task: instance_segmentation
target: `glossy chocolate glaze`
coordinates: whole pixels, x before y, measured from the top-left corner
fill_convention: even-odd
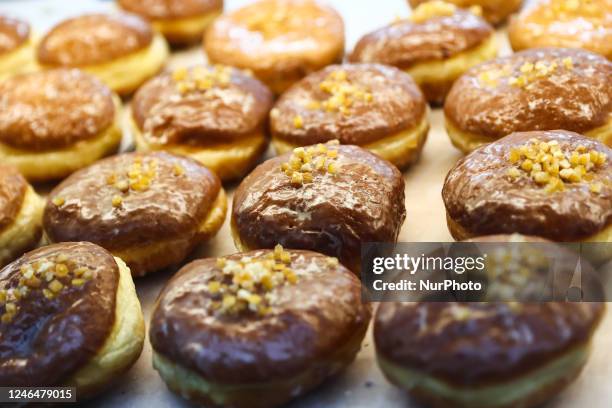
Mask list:
[[[612,63],[601,56],[584,50],[556,48],[542,48],[529,50],[483,63],[469,70],[455,82],[448,95],[444,107],[445,118],[460,130],[492,138],[499,138],[516,131],[544,130],[563,129],[578,132],[585,132],[599,127],[609,122],[612,116]],[[521,68],[525,63],[537,64],[538,60],[548,64],[557,62],[559,66],[554,72],[537,78],[527,86],[521,87],[507,83],[510,77],[518,77],[522,75]],[[478,78],[485,72],[502,72],[505,68],[507,73],[492,85]],[[560,61],[566,58],[572,58],[572,68],[568,69]]]
[[[254,70],[256,74],[265,76],[275,73],[281,78],[286,77],[302,76],[341,58],[344,47],[344,24],[341,16],[333,9],[316,0],[260,0],[218,17],[206,32],[204,44],[209,60],[241,68],[248,68]]]
[[[73,67],[100,64],[131,54],[145,48],[152,42],[153,32],[149,24],[144,20],[134,15],[124,14],[88,14],[65,20],[50,30],[40,42],[37,52],[38,61],[43,64],[55,66],[69,66]]]
[[[367,34],[359,40],[349,58],[350,62],[375,62],[395,66],[401,69],[406,69],[417,63],[448,59],[458,54],[471,49],[480,45],[494,34],[493,28],[483,19],[465,10],[458,9],[452,16],[435,17],[421,23],[415,23],[409,20],[401,20]]]
[[[115,156],[101,161],[70,176],[52,191],[44,213],[43,222],[44,230],[51,240],[56,242],[80,240],[87,240],[101,245],[110,250],[123,249],[132,245],[146,245],[160,240],[184,237],[194,237],[217,196],[221,187],[219,179],[210,171],[193,160],[163,152],[149,153],[132,153]],[[149,188],[143,191],[131,191],[123,194],[106,180],[113,175],[125,174],[136,158],[142,158],[144,164],[153,159],[157,161],[157,174],[153,177]],[[113,198],[116,194],[122,197],[120,206],[113,206]],[[175,165],[180,166],[182,174],[175,174]],[[64,201],[60,206],[53,202],[59,198]]]
[[[151,19],[157,19],[161,20],[168,19],[177,19],[194,17],[211,12],[223,10],[223,0],[118,0],[119,6],[125,10]]]
[[[0,15],[0,55],[14,50],[23,44],[29,39],[30,33],[30,28],[28,23],[4,15]]]
[[[29,150],[42,151],[66,147],[80,141],[96,137],[113,123],[115,115],[115,107],[110,89],[93,76],[76,69],[57,69],[14,76],[0,83],[0,142],[16,148]]]
[[[374,336],[377,353],[396,364],[419,371],[458,386],[479,386],[512,380],[551,361],[576,347],[584,345],[589,341],[604,312],[604,303],[525,303],[513,305],[505,303],[477,303],[422,302],[418,303],[382,303],[375,314]]]
[[[601,143],[574,133],[565,131],[538,131],[513,134],[480,148],[460,160],[446,177],[442,193],[448,216],[473,235],[483,235],[514,232],[545,237],[555,241],[573,241],[582,239],[599,232],[612,224],[612,150]],[[593,172],[593,182],[603,182],[601,193],[590,192],[589,183],[565,183],[565,191],[550,193],[527,176],[514,179],[507,174],[509,168],[516,167],[507,159],[511,150],[528,142],[532,137],[544,141],[557,140],[564,151],[571,151],[583,144],[586,148],[607,154],[608,159],[603,167],[596,167]]]
[[[466,8],[474,6],[479,6],[482,8],[483,14],[486,20],[495,25],[502,23],[506,18],[520,8],[524,0],[502,0],[504,1],[496,0],[445,0],[460,7]],[[420,4],[432,0],[408,0],[408,1],[413,8]]]
[[[545,0],[534,2],[521,11],[519,15],[512,19],[508,29],[509,38],[513,49],[518,50],[528,48],[548,46],[584,48],[612,59],[612,0],[593,0],[578,2],[575,8],[566,0]]]
[[[6,227],[16,220],[18,214],[21,209],[28,185],[27,181],[15,168],[4,165],[0,165],[0,232]]]
[[[355,271],[359,268],[361,246],[362,242],[395,242],[405,218],[404,183],[401,173],[392,164],[357,146],[338,145],[337,174],[314,174],[313,182],[299,186],[292,185],[291,178],[281,171],[281,164],[289,160],[289,154],[270,159],[259,166],[243,180],[233,196],[232,223],[239,238],[247,248],[273,248],[278,242],[286,248],[307,249],[338,257],[343,263]]]
[[[0,289],[8,289],[16,287],[21,276],[20,268],[24,265],[32,265],[35,261],[65,253],[69,263],[77,267],[85,267],[93,272],[93,277],[81,286],[71,286],[69,280],[64,282],[66,286],[54,299],[47,299],[40,290],[33,291],[18,302],[20,310],[10,323],[0,323],[0,383],[4,386],[61,386],[77,371],[88,363],[103,345],[110,334],[115,321],[115,306],[119,277],[119,269],[112,255],[103,249],[90,243],[65,243],[44,247],[28,253],[0,271]],[[0,305],[0,312],[4,312],[4,307]]]
[[[153,313],[149,335],[154,350],[174,362],[194,371],[206,380],[224,384],[240,384],[281,380],[297,375],[329,357],[367,327],[370,317],[370,307],[361,303],[360,285],[358,279],[348,270],[339,264],[330,265],[329,258],[310,251],[290,251],[292,259],[289,266],[299,277],[296,284],[285,284],[272,289],[274,300],[268,313],[262,316],[247,311],[237,314],[220,314],[209,307],[212,299],[208,289],[209,280],[223,280],[223,271],[217,267],[215,258],[197,260],[183,267],[168,283],[160,295]],[[230,255],[228,259],[240,260],[243,256],[258,257],[271,251],[262,250]]]
[[[426,114],[426,102],[419,88],[409,75],[395,68],[378,64],[344,64],[329,66],[304,78],[280,97],[271,113],[271,131],[273,135],[291,143],[303,146],[338,139],[341,143],[363,145],[414,127],[420,123]],[[324,102],[331,95],[320,88],[320,83],[335,71],[346,71],[348,82],[368,90],[373,96],[371,102],[355,99],[348,115],[338,111],[328,111],[323,108],[313,109],[308,107],[309,101]],[[302,118],[303,126],[297,128],[294,120],[298,115]]]
[[[264,133],[267,121],[267,116],[272,104],[272,95],[266,86],[256,79],[239,70],[230,68],[231,76],[230,83],[223,85],[217,84],[207,90],[197,90],[181,93],[177,88],[177,82],[170,73],[161,75],[151,80],[138,90],[132,102],[132,113],[133,119],[147,141],[154,144],[179,144],[204,145],[235,140],[258,133]],[[214,71],[213,67],[200,66],[196,68]]]

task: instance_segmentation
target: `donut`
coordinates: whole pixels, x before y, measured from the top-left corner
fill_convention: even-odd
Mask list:
[[[444,106],[445,126],[452,143],[466,154],[484,144],[489,143],[513,132],[562,129],[580,133],[612,146],[612,62],[596,54],[579,49],[543,48],[528,50],[480,64],[469,70],[455,82],[446,99]]]
[[[192,157],[217,173],[222,180],[236,179],[248,172],[267,148],[267,117],[272,105],[272,94],[261,82],[240,70],[225,66],[212,66],[197,66],[189,68],[179,68],[170,73],[163,74],[152,79],[137,91],[132,102],[132,130],[138,151],[165,150]]]
[[[375,153],[399,167],[404,168],[416,161],[420,155],[429,129],[427,105],[422,93],[410,76],[396,68],[377,64],[344,64],[329,66],[302,79],[279,98],[270,114],[270,125],[273,146],[278,154],[289,152],[296,148],[337,139],[343,144],[358,145]]]
[[[37,194],[22,175],[14,167],[0,164],[0,268],[12,261],[26,251],[35,247],[40,240],[42,229],[42,217],[44,202]]]
[[[612,149],[594,140],[572,132],[558,131],[517,132],[476,150],[459,161],[450,171],[445,180],[442,192],[450,232],[456,240],[482,235],[518,233],[543,237],[554,241],[577,242],[612,242]]]
[[[133,365],[141,353],[145,333],[144,320],[129,269],[123,262],[102,248],[87,242],[69,242],[43,247],[28,253],[0,270],[0,383],[8,387],[52,387],[63,386],[76,387],[76,398],[81,401],[100,393],[114,380]]]
[[[467,8],[475,6],[481,8],[484,18],[490,23],[494,25],[498,25],[502,23],[513,13],[520,9],[523,2],[522,0],[506,0],[502,1],[496,0],[445,0],[463,8]],[[408,0],[412,7],[416,7],[421,4],[433,0]]]
[[[35,68],[34,59],[30,28],[29,24],[23,21],[0,14],[0,81],[13,75],[33,70]]]
[[[508,33],[511,46],[515,50],[539,47],[556,47],[583,48],[600,54],[611,60],[612,56],[612,0],[543,0],[532,4],[524,9],[516,17],[512,19],[508,28]]]
[[[493,58],[497,55],[497,47],[494,29],[483,19],[470,11],[461,9],[450,3],[437,1],[420,4],[408,19],[400,20],[367,34],[359,40],[348,59],[352,62],[379,63],[394,66],[408,73],[421,88],[427,100],[434,104],[441,104],[454,81],[468,69],[477,64]]]
[[[164,35],[168,42],[175,46],[182,46],[201,41],[204,32],[208,25],[223,11],[223,0],[117,0],[119,7],[128,12],[136,14],[150,21],[153,27]]]
[[[231,220],[232,235],[237,248],[241,251],[273,247],[278,243],[287,248],[311,250],[339,258],[340,262],[357,274],[360,270],[361,243],[366,242],[396,242],[401,227],[405,218],[404,183],[402,175],[394,165],[357,146],[328,143],[297,149],[292,152],[270,159],[253,170],[242,182],[234,193]]]
[[[378,365],[387,379],[401,389],[406,391],[416,400],[434,408],[533,408],[555,397],[579,375],[589,356],[591,339],[604,313],[605,304],[589,302],[580,303],[564,302],[532,303],[504,302],[417,302],[409,303],[387,302],[380,304],[374,319],[374,338]]]
[[[76,69],[56,69],[18,75],[0,82],[0,162],[15,166],[29,180],[44,181],[62,178],[77,170],[118,149],[122,136],[120,124],[120,100],[110,89],[93,76]]]
[[[115,156],[98,162],[73,174],[51,191],[43,216],[43,228],[47,239],[51,242],[66,242],[86,239],[105,248],[126,262],[134,276],[140,276],[178,263],[183,260],[196,245],[214,236],[223,223],[226,212],[226,197],[219,180],[213,173],[193,160],[163,152],[145,154],[131,153]]]
[[[98,77],[114,91],[123,96],[129,95],[143,83],[161,70],[168,55],[168,46],[163,36],[154,32],[150,24],[136,15],[122,14],[87,14],[62,21],[51,29],[41,40],[36,51],[37,63],[43,68],[51,68],[64,67],[79,68]]]
[[[190,401],[206,407],[259,408],[277,407],[313,389],[329,378],[336,375],[353,361],[365,336],[371,313],[369,305],[361,302],[360,281],[336,259],[306,250],[286,251],[279,245],[273,250],[261,250],[215,258],[197,260],[183,267],[167,284],[159,296],[152,315],[149,334],[153,350],[153,365],[171,390]]]
[[[259,0],[217,18],[206,31],[204,39],[204,48],[209,60],[214,63],[224,64],[250,70],[276,94],[280,94],[300,79],[309,73],[341,60],[344,52],[344,24],[340,15],[333,9],[315,0]]]

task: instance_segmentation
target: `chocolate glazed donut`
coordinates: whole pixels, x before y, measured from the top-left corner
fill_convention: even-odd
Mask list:
[[[413,11],[409,18],[397,21],[370,33],[361,38],[348,58],[349,62],[374,62],[394,66],[410,74],[421,89],[430,103],[442,104],[454,81],[469,68],[496,56],[498,48],[494,38],[495,29],[479,16],[448,3],[424,3]]]
[[[308,251],[293,250],[287,251],[278,246],[273,250],[262,250],[236,254],[220,258],[197,260],[183,267],[168,283],[158,298],[151,321],[150,337],[154,353],[154,366],[171,389],[188,400],[206,406],[241,408],[267,408],[279,406],[321,384],[325,379],[337,374],[353,360],[367,329],[371,313],[369,305],[361,304],[359,280],[335,259]]]
[[[147,21],[133,14],[105,14],[97,13],[83,15],[67,19],[54,26],[41,40],[37,48],[37,59],[42,68],[77,67],[98,77],[114,91],[123,96],[129,95],[148,79],[160,71],[168,55],[168,46],[163,36],[155,32]]]
[[[404,194],[404,182],[400,172],[390,163],[367,151],[356,146],[323,144],[305,148],[298,148],[292,153],[271,159],[256,168],[240,185],[234,194],[232,214],[232,231],[236,245],[239,249],[272,248],[278,243],[288,248],[307,249],[338,257],[340,261],[356,273],[360,270],[360,252],[362,242],[395,242],[405,217]]]
[[[383,303],[376,312],[374,334],[378,362],[386,377],[397,386],[406,390],[416,399],[432,407],[457,408],[481,407],[488,408],[535,407],[556,396],[578,376],[588,357],[590,341],[604,313],[604,303],[457,303],[426,302],[422,303]]]
[[[449,228],[455,239],[466,239],[474,236],[513,232],[544,237],[556,241],[597,241],[610,242],[610,226],[612,222],[612,150],[601,143],[572,132],[562,131],[544,132],[521,132],[512,134],[477,150],[458,162],[446,177],[442,193],[447,212]]]
[[[141,351],[144,338],[144,323],[129,271],[122,262],[100,247],[89,242],[53,244],[30,252],[0,271],[0,382],[3,386],[26,387],[73,386],[80,401],[100,391],[135,362]]]
[[[218,177],[195,161],[184,157],[162,152],[144,154],[134,153],[119,155],[103,160],[70,176],[52,191],[46,206],[43,221],[45,233],[51,242],[88,240],[104,247],[124,260],[132,269],[133,276],[140,276],[180,262],[197,244],[210,238],[217,232],[224,220],[226,211],[226,198]]]
[[[597,54],[579,49],[561,48],[536,48],[482,63],[469,70],[455,82],[448,95],[444,107],[446,129],[454,145],[467,154],[483,144],[489,143],[513,132],[562,129],[580,133],[612,146],[612,89],[609,85],[612,81],[612,62]]]

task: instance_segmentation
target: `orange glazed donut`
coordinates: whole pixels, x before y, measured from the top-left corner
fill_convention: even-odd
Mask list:
[[[341,17],[336,11],[316,0],[260,0],[222,16],[215,20],[205,34],[204,47],[210,61],[250,70],[274,92],[279,95],[291,85],[309,73],[341,60],[344,49],[344,25]]]

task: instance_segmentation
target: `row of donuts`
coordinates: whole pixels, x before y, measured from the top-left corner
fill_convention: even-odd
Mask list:
[[[149,336],[153,350],[153,366],[172,391],[191,402],[206,407],[243,408],[273,408],[301,396],[342,372],[355,358],[370,322],[371,308],[361,300],[359,279],[334,258],[303,250],[284,250],[279,244],[272,250],[262,250],[194,261],[184,266],[171,278],[158,297],[149,325]],[[382,303],[375,312],[374,337],[379,366],[388,379],[418,400],[435,407],[534,407],[556,396],[578,376],[588,359],[592,337],[604,313],[603,303],[422,303]],[[145,338],[145,324],[129,269],[123,261],[97,245],[86,242],[67,242],[36,249],[0,271],[0,306],[4,310],[0,320],[0,382],[5,386],[74,386],[80,402],[101,394],[139,358]],[[530,239],[514,235],[482,238],[498,242]]]
[[[125,11],[135,13],[148,20],[174,44],[180,33],[168,31],[172,27],[188,27],[200,33],[210,24],[203,44],[210,61],[250,70],[276,93],[280,94],[303,76],[342,59],[344,48],[344,26],[341,18],[333,9],[311,1],[259,1],[215,19],[222,9],[222,1],[139,2],[120,0],[119,5]],[[452,81],[471,66],[496,56],[496,48],[492,28],[485,20],[471,13],[482,13],[491,20],[499,21],[520,6],[520,2],[498,2],[454,0],[461,7],[476,6],[467,11],[447,1],[412,1],[420,4],[407,19],[402,19],[362,37],[348,60],[380,62],[398,67],[409,72],[422,87],[429,100],[441,103]],[[132,15],[103,15],[97,14],[72,18],[60,23],[46,34],[37,46],[36,63],[43,67],[79,67],[99,75],[118,93],[128,94],[160,68],[167,55],[167,48],[161,39],[144,20]],[[545,0],[526,8],[510,27],[510,39],[515,50],[546,46],[584,48],[610,58],[608,0],[582,1]],[[3,46],[4,62],[1,70],[5,76],[13,71],[31,69],[32,63],[27,61],[33,41],[26,23],[4,17],[0,23],[5,39]],[[185,32],[182,37],[195,37]],[[245,42],[253,45],[243,48]]]
[[[165,150],[194,158],[218,174],[223,181],[241,178],[255,165],[267,147],[268,121],[273,145],[279,155],[295,148],[338,139],[341,143],[360,145],[403,169],[418,159],[428,134],[427,106],[422,94],[410,76],[393,67],[370,63],[331,65],[309,75],[280,97],[274,106],[270,91],[258,80],[237,69],[223,66],[199,66],[178,69],[155,77],[138,90],[131,103],[131,133],[139,151]],[[466,153],[516,131],[562,129],[577,132],[608,145],[612,144],[612,63],[587,51],[548,48],[526,51],[478,65],[455,82],[445,103],[446,125],[451,142]],[[0,156],[4,162],[15,166],[31,181],[43,181],[60,179],[106,155],[117,151],[122,139],[121,102],[107,87],[90,75],[75,69],[54,69],[12,77],[0,82]]]
[[[362,344],[371,316],[370,305],[362,303],[359,279],[334,258],[303,250],[284,250],[279,244],[272,250],[262,250],[194,261],[177,272],[166,285],[157,300],[148,329],[153,351],[153,365],[170,389],[187,400],[202,406],[250,408],[276,407],[311,391],[329,378],[340,374],[354,359]],[[590,353],[591,340],[605,310],[602,303],[424,303],[382,303],[375,314],[374,335],[378,364],[388,380],[430,406],[476,407],[485,406],[534,407],[556,396],[579,375]],[[69,242],[46,246],[29,253],[0,271],[0,306],[5,310],[0,321],[0,382],[5,386],[75,386],[79,402],[102,393],[138,359],[144,343],[144,320],[127,265],[102,248],[87,242]],[[482,238],[510,242],[527,238],[514,235]]]
[[[126,261],[136,277],[180,263],[195,246],[213,236],[224,222],[227,208],[225,193],[218,176],[195,160],[167,152],[124,153],[101,160],[72,174],[52,190],[46,202],[42,201],[23,176],[12,167],[3,165],[0,173],[3,210],[0,239],[3,244],[2,264],[38,243],[42,224],[47,242],[87,240],[101,245]],[[514,233],[539,236],[555,241],[611,241],[612,199],[611,149],[602,143],[573,132],[559,131],[517,132],[479,148],[459,161],[448,173],[442,191],[450,231],[457,240],[484,235]],[[231,225],[234,241],[239,250],[270,248],[279,243],[289,248],[310,249],[336,257],[353,271],[358,272],[361,242],[396,242],[406,215],[403,176],[393,164],[362,148],[333,141],[294,149],[260,164],[240,183],[233,196]]]

